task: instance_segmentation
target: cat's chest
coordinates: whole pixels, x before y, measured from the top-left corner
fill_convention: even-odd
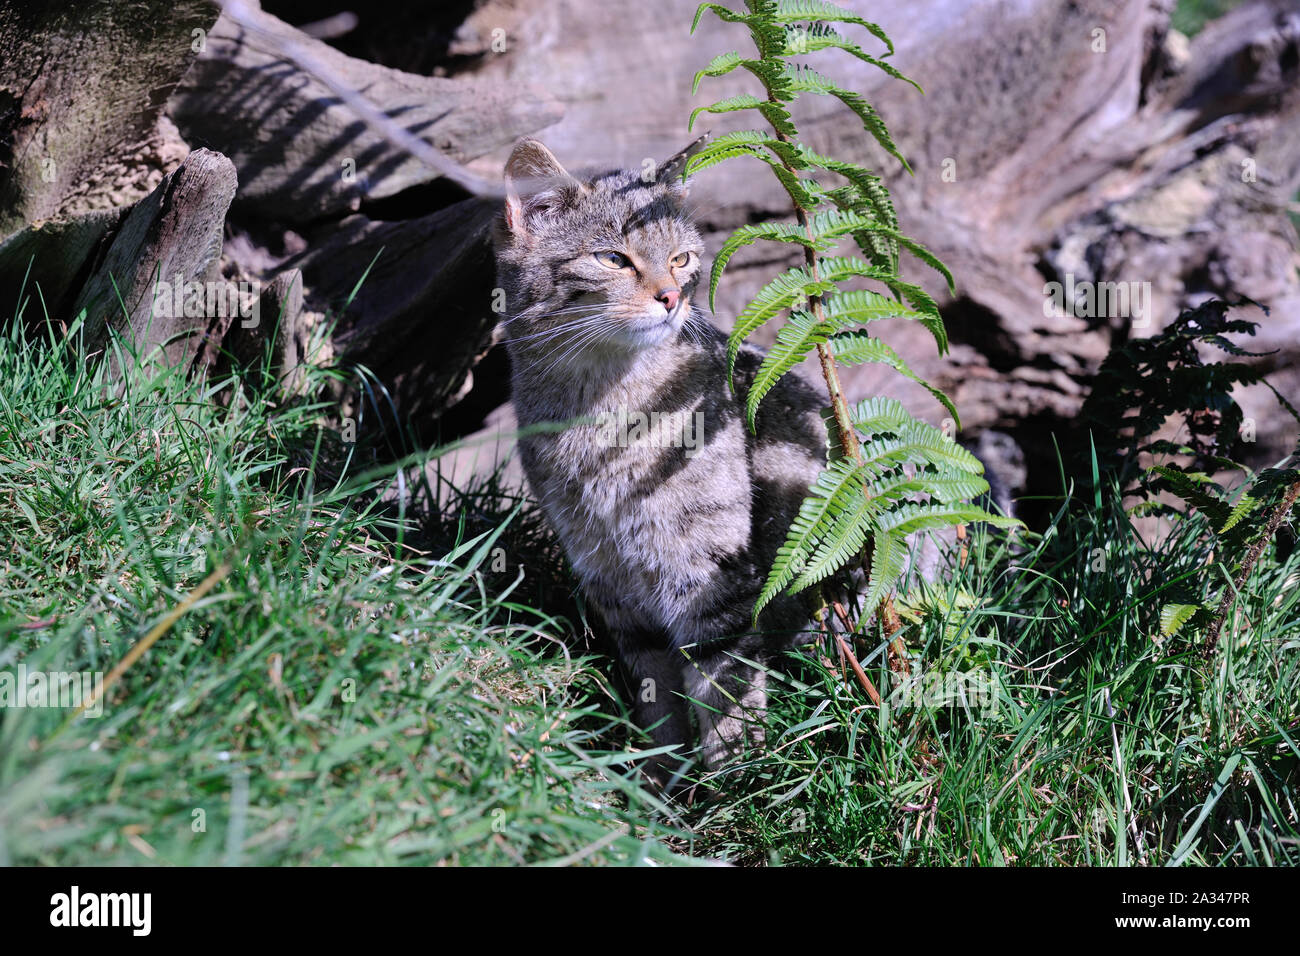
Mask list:
[[[581,410],[592,421],[555,434],[533,436],[521,442],[529,483],[582,577],[635,583],[635,589],[656,592],[692,575],[691,567],[715,547],[731,553],[746,547],[750,528],[751,472],[742,418],[715,394],[679,395],[672,400],[643,405],[622,402]]]
[[[652,404],[627,402],[575,409],[567,420],[583,420],[557,433],[530,437],[524,440],[525,466],[537,492],[544,498],[580,499],[590,511],[616,511],[666,491],[684,491],[683,485],[697,484],[699,493],[708,494],[708,484],[728,472],[738,478],[746,472],[744,434],[735,415],[724,415],[702,395],[684,402]]]

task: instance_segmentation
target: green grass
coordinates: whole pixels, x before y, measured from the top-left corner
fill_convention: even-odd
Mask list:
[[[708,778],[717,800],[689,808],[666,805],[635,784],[636,746],[563,559],[538,515],[491,483],[459,493],[442,512],[427,507],[433,489],[417,482],[411,514],[393,514],[376,503],[392,469],[360,474],[309,402],[276,406],[245,384],[226,407],[174,371],[118,357],[131,370],[118,385],[72,333],[31,340],[15,330],[0,336],[0,569],[0,671],[108,671],[179,606],[184,611],[109,690],[102,717],[70,719],[68,710],[0,708],[0,864],[356,864],[673,863],[718,856],[743,864],[1082,865],[1300,863],[1300,549],[1286,557],[1271,547],[1250,578],[1215,661],[1207,665],[1190,645],[1156,640],[1160,595],[1182,576],[1219,567],[1200,518],[1178,521],[1169,540],[1149,548],[1136,538],[1112,495],[1062,508],[1048,532],[1013,549],[1004,537],[976,534],[969,559],[940,587],[903,594],[904,638],[916,675],[977,674],[993,705],[973,708],[899,694],[887,713],[873,706],[831,649],[784,660],[775,674],[768,749]],[[855,651],[878,687],[891,688],[880,640],[860,638]],[[226,574],[189,608],[181,602],[221,567]]]
[[[940,588],[916,592],[914,619],[902,631],[917,674],[976,673],[991,692],[970,707],[949,699],[932,675],[930,699],[911,697],[885,715],[838,669],[796,667],[773,717],[769,752],[741,768],[749,793],[699,820],[696,852],[722,852],[752,862],[956,865],[1034,865],[1295,864],[1300,862],[1300,553],[1257,569],[1240,604],[1242,627],[1210,665],[1194,647],[1159,638],[1157,595],[1173,581],[1215,561],[1206,551],[1200,519],[1187,519],[1159,549],[1145,548],[1112,507],[1101,514],[1066,513],[1023,555],[988,544]],[[860,648],[876,686],[891,687],[877,641]]]
[[[455,534],[447,551],[421,553],[403,541],[407,526],[372,503],[383,478],[314,486],[310,466],[321,449],[320,408],[307,404],[274,408],[254,393],[224,409],[176,372],[121,356],[131,370],[120,386],[87,357],[76,330],[64,339],[32,342],[15,330],[0,338],[0,539],[6,542],[0,586],[0,671],[108,671],[214,569],[229,569],[108,691],[103,716],[74,718],[60,709],[0,708],[0,864],[395,864],[669,860],[672,831],[649,821],[653,806],[634,784],[622,732],[607,680],[589,658],[554,652],[555,636],[572,628],[513,601],[507,588],[485,589],[483,576],[501,533],[513,529],[508,512],[484,535]]]

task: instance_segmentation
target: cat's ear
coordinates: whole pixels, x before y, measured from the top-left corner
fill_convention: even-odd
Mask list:
[[[660,165],[657,176],[657,182],[663,185],[676,184],[683,194],[687,191],[689,181],[682,181],[682,174],[689,159],[697,153],[707,142],[710,134],[706,132],[694,141]]]
[[[575,189],[582,193],[586,188],[563,167],[551,151],[539,141],[531,138],[524,138],[517,143],[505,167],[506,202],[505,207],[505,223],[510,232],[519,235],[526,233],[523,198],[558,189]]]

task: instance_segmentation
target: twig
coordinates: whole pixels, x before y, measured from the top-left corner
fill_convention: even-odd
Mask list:
[[[842,658],[847,659],[858,681],[876,706],[881,706],[882,700],[878,691],[867,675],[850,647],[842,635],[837,633],[835,636],[838,648]],[[834,607],[837,615],[845,626],[852,630],[847,614],[839,602],[835,602]]]
[[[274,47],[284,56],[325,86],[379,135],[474,195],[497,197],[505,197],[504,184],[486,179],[471,172],[401,126],[345,82],[335,76],[328,66],[307,45],[291,37],[283,37],[270,33],[260,24],[246,0],[216,0],[227,17],[245,31],[255,34]]]

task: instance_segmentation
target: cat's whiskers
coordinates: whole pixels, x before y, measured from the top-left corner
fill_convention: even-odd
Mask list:
[[[500,343],[516,343],[540,339],[546,341],[569,332],[580,330],[589,325],[606,319],[609,314],[603,311],[592,315],[582,316],[577,319],[566,322],[526,335],[502,339]]]
[[[545,377],[558,368],[566,364],[580,352],[602,340],[611,337],[618,329],[620,325],[624,320],[617,316],[611,316],[608,322],[586,330],[563,348],[543,370],[538,373],[541,377]]]

